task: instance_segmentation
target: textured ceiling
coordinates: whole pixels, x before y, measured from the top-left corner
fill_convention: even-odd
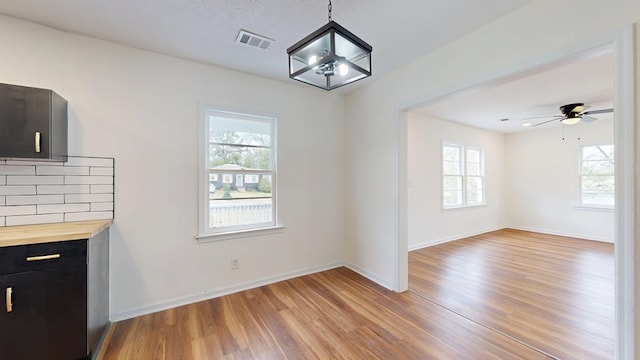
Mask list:
[[[554,64],[527,76],[504,80],[501,84],[490,86],[483,86],[464,93],[452,95],[427,106],[414,108],[413,111],[438,118],[462,123],[473,126],[506,133],[560,126],[560,121],[550,123],[536,127],[522,127],[524,118],[554,115],[560,114],[559,106],[574,103],[584,103],[591,106],[588,110],[613,108],[614,82],[614,57],[610,49],[602,49],[587,54],[581,58],[573,60],[568,63]],[[613,113],[593,115],[601,121],[613,119]],[[549,118],[530,120],[534,124],[551,119]]]
[[[286,49],[327,22],[328,1],[320,0],[40,0],[0,0],[0,13],[31,21],[61,30],[89,36],[135,47],[286,81],[294,81],[288,79]],[[333,5],[333,19],[373,46],[373,77],[380,77],[530,2],[532,0],[407,0],[393,1],[371,0],[334,0]],[[245,47],[235,43],[236,35],[242,29],[277,40],[268,51]],[[336,91],[345,93],[362,84],[353,84]]]
[[[288,78],[286,49],[327,22],[327,1],[319,0],[0,0],[0,13],[66,31],[152,51],[298,84]],[[367,0],[333,0],[333,19],[373,46],[373,77],[333,91],[344,94],[411,62],[533,0],[401,0],[397,1]],[[445,98],[415,111],[437,117],[503,132],[523,131],[520,118],[558,114],[558,106],[580,101],[592,105],[592,109],[612,106],[613,92],[613,64],[612,55],[585,57],[575,62],[550,67],[529,76],[508,79],[495,86],[485,86]],[[235,39],[241,29],[274,39],[276,43],[267,51],[236,44]],[[505,117],[510,121],[497,121]]]

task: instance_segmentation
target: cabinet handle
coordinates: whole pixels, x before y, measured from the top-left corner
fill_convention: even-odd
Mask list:
[[[7,289],[6,287],[6,309],[7,313],[12,312],[12,287],[8,287]]]
[[[61,257],[61,254],[57,253],[59,254],[53,254],[37,256],[31,256],[26,258],[26,261],[30,262],[33,261],[40,261],[45,260],[56,259]]]
[[[36,131],[35,134],[35,151],[36,153],[40,153],[41,151],[41,133],[38,131]]]

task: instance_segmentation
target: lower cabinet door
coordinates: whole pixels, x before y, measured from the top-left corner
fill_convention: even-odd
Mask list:
[[[69,360],[82,359],[87,356],[87,337],[86,330],[87,318],[86,295],[86,267],[76,266],[60,269],[55,268],[5,275],[0,275],[0,290],[2,294],[3,305],[0,309],[0,359],[41,360]]]

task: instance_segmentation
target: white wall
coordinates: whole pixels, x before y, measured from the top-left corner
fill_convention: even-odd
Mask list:
[[[614,210],[591,209],[579,207],[578,161],[580,145],[613,144],[613,123],[611,119],[579,124],[565,128],[564,137],[561,127],[550,127],[509,134],[501,134],[414,113],[409,113],[408,124],[408,245],[410,250],[506,227],[601,241],[614,242]],[[482,147],[485,151],[486,206],[446,210],[441,209],[441,145],[443,140],[460,144]]]
[[[384,77],[379,78],[347,96],[345,103],[346,135],[350,140],[347,147],[347,183],[356,190],[347,194],[347,230],[346,257],[351,266],[386,286],[391,287],[397,283],[395,261],[397,229],[397,211],[396,186],[388,185],[397,173],[398,111],[454,90],[477,84],[484,79],[493,79],[499,75],[527,69],[527,64],[539,64],[540,59],[558,54],[560,49],[577,48],[621,27],[629,26],[640,19],[640,2],[627,0],[598,1],[558,0],[538,0],[479,29],[425,57]],[[565,23],[568,12],[588,26],[555,26]]]
[[[402,161],[398,162],[398,153],[402,154],[406,144],[399,143],[398,129],[403,127],[399,111],[456,90],[526,69],[543,61],[566,54],[568,49],[584,50],[586,44],[592,44],[617,29],[629,26],[640,20],[640,2],[633,0],[537,0],[394,72],[367,84],[347,96],[345,103],[347,149],[347,185],[355,190],[346,194],[347,221],[346,236],[346,260],[356,269],[387,287],[403,289],[402,278],[405,266],[396,267],[397,255],[406,251],[406,242],[397,238],[404,225],[398,218],[398,189],[407,185],[393,182],[401,171]],[[567,24],[567,14],[575,21],[581,25]],[[628,291],[638,294],[638,286]]]
[[[341,264],[343,260],[343,142],[343,98],[306,86],[289,84],[138,50],[54,30],[6,17],[0,17],[0,82],[54,89],[69,101],[69,150],[72,155],[115,157],[115,222],[111,229],[111,317],[115,320],[251,286],[276,279]],[[277,234],[200,244],[194,238],[197,231],[198,115],[199,101],[228,109],[278,117],[279,160],[279,209],[284,230]],[[239,257],[240,270],[230,271],[230,257]]]
[[[408,241],[409,249],[414,249],[498,229],[505,227],[505,205],[503,191],[504,187],[505,141],[504,134],[485,130],[409,112],[408,125],[408,167]],[[443,141],[483,148],[485,155],[485,172],[486,206],[442,210],[442,145]]]
[[[579,203],[578,171],[581,145],[613,144],[613,120],[601,120],[590,123],[582,123],[565,127],[565,140],[562,140],[562,129],[557,127],[511,134],[506,137],[506,184],[508,224],[513,228],[612,242],[614,238],[614,212],[576,207]]]

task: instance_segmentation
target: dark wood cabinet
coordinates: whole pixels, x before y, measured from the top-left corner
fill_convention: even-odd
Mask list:
[[[3,293],[4,305],[0,311],[0,359],[29,359],[69,360],[90,358],[97,346],[108,322],[108,231],[103,231],[94,238],[90,239],[4,247],[0,247],[0,287]]]
[[[67,161],[67,101],[52,90],[5,84],[0,84],[0,158],[33,159]]]

